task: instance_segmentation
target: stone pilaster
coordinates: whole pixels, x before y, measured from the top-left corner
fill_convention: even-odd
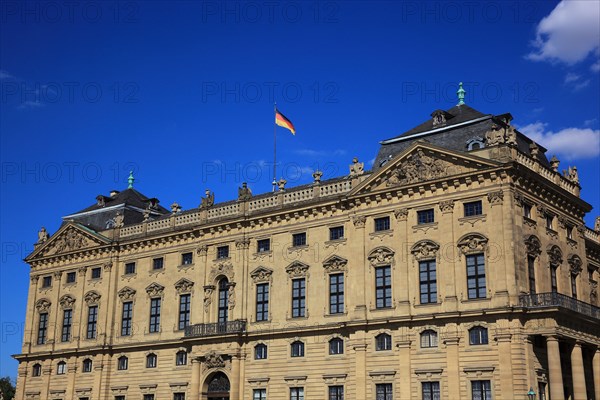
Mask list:
[[[576,342],[573,347],[571,353],[572,376],[573,384],[573,400],[587,400],[586,386],[583,361],[582,350],[580,342]]]
[[[410,400],[411,396],[410,389],[411,391],[411,375],[410,344],[411,344],[409,340],[405,340],[400,342],[397,344],[399,357],[399,372],[398,377],[400,388],[400,400]]]
[[[563,381],[560,358],[559,341],[558,336],[546,336],[548,360],[549,380],[550,396],[552,400],[564,400],[564,394]]]

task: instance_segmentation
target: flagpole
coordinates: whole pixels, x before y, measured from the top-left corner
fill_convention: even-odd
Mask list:
[[[273,172],[272,191],[275,192],[276,186],[276,101],[274,104],[274,155]]]

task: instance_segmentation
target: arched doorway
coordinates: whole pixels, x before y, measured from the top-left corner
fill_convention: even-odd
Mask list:
[[[222,372],[218,372],[208,379],[207,392],[207,400],[229,400],[230,384],[228,377]]]

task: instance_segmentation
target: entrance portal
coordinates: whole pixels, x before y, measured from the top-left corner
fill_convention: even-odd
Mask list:
[[[226,375],[222,372],[218,372],[209,379],[207,391],[207,396],[208,400],[229,400],[230,384],[229,380]]]

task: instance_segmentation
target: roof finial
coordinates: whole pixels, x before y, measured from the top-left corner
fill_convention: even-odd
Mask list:
[[[457,105],[459,106],[465,104],[464,100],[466,91],[463,88],[463,84],[461,81],[459,84],[459,88],[457,92],[458,97],[459,101]]]
[[[133,175],[133,171],[131,171],[129,172],[128,183],[128,189],[132,189],[133,188],[133,184],[135,179]]]

